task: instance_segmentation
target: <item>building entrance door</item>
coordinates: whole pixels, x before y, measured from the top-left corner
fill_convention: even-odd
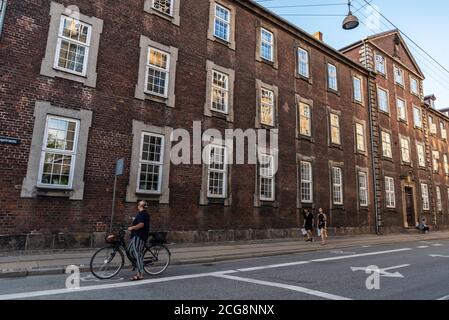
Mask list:
[[[408,227],[414,227],[416,222],[414,218],[414,213],[415,215],[414,208],[413,190],[414,189],[409,187],[405,187],[405,195],[406,211],[406,215],[407,223]]]

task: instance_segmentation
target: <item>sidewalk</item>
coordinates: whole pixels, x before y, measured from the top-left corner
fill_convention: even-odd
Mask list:
[[[415,241],[444,240],[449,239],[449,231],[435,232],[428,234],[398,234],[379,236],[374,235],[352,236],[334,237],[328,238],[328,246],[321,246],[320,242],[308,243],[301,240],[274,240],[221,243],[193,244],[174,244],[168,245],[172,253],[172,265],[177,264],[209,263],[219,261],[278,255],[312,251],[317,251],[350,247],[356,245],[371,245],[388,244]],[[0,256],[0,278],[11,277],[23,277],[35,275],[64,274],[67,265],[76,265],[81,267],[81,272],[89,271],[89,262],[95,250],[75,250],[73,251],[51,252],[47,251],[31,252],[17,252],[7,255]]]

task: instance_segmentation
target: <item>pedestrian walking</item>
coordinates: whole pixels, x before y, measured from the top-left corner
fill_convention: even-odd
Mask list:
[[[317,225],[318,231],[318,235],[321,236],[322,241],[322,245],[326,245],[326,240],[328,236],[327,233],[327,217],[325,213],[324,212],[323,208],[319,208],[318,221]]]
[[[150,223],[149,215],[146,210],[148,204],[144,201],[140,201],[138,204],[138,213],[134,219],[131,227],[127,228],[131,233],[131,239],[129,244],[128,249],[130,253],[136,262],[137,275],[131,278],[130,280],[133,281],[143,280],[144,276],[143,258],[143,253],[145,246],[146,241],[148,240]]]
[[[304,209],[304,219],[303,228],[306,230],[307,234],[307,238],[306,242],[313,242],[313,231],[314,219],[313,215],[310,211],[309,209]]]

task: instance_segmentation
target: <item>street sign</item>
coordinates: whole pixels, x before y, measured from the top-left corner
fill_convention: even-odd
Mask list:
[[[3,136],[0,136],[0,144],[17,145],[19,145],[21,141],[20,139],[16,138],[7,137]]]
[[[116,170],[115,175],[118,176],[123,175],[124,173],[124,163],[125,159],[123,158],[122,158],[118,160],[116,164]]]

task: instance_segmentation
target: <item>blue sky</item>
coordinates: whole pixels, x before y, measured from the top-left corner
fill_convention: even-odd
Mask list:
[[[384,15],[442,65],[449,70],[449,0],[375,0],[371,3],[376,6],[380,11]],[[372,11],[368,5],[355,14],[364,22],[370,25],[370,29],[362,23],[356,30],[345,31],[340,27],[344,17],[336,16],[297,16],[295,15],[314,14],[345,15],[347,11],[347,1],[343,0],[258,0],[259,3],[269,8],[274,7],[298,5],[336,4],[331,6],[313,7],[300,7],[274,8],[270,9],[310,33],[320,31],[324,33],[324,42],[338,49],[374,33],[385,31],[394,28],[382,18],[378,29],[368,23],[367,18]],[[424,87],[425,95],[433,93],[437,96],[436,108],[449,107],[449,73],[444,72],[422,52],[410,44],[409,46],[415,58],[426,76]],[[364,0],[353,0],[354,11],[365,4]]]

